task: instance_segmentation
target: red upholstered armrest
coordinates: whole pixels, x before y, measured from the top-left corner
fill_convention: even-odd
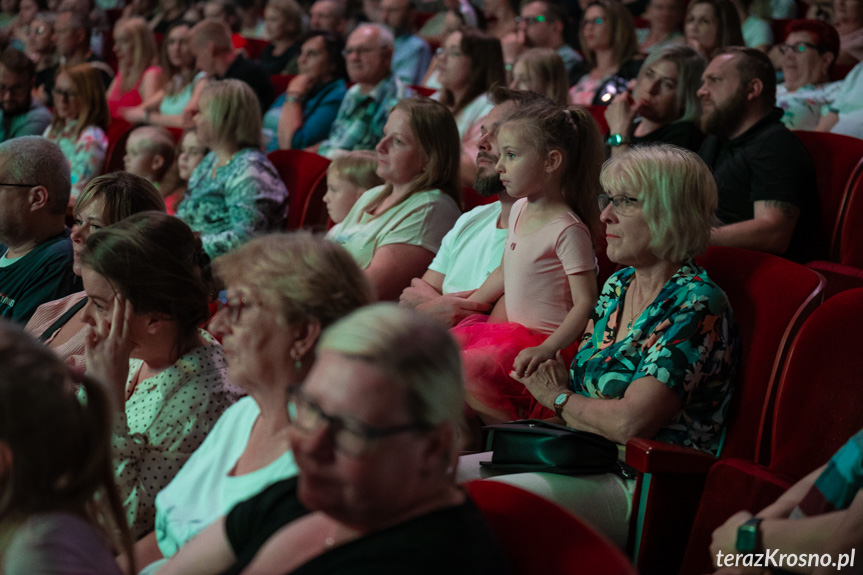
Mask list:
[[[711,466],[718,460],[715,456],[690,448],[683,447],[659,441],[636,438],[627,442],[625,451],[626,463],[641,473],[682,473],[706,475]]]

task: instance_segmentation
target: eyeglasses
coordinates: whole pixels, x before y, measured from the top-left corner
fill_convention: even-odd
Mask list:
[[[41,35],[45,34],[48,30],[46,26],[42,25],[37,25],[39,26],[33,26],[29,27],[28,31],[32,34]]]
[[[440,58],[447,58],[447,59],[460,57],[464,55],[461,51],[454,49],[446,50],[442,48],[438,48],[436,51],[436,55]]]
[[[552,18],[547,17],[543,15],[536,16],[525,16],[527,17],[517,16],[514,21],[518,24],[524,22],[528,27],[536,23],[551,22]]]
[[[352,457],[359,457],[366,453],[375,441],[390,436],[412,431],[426,431],[431,428],[427,425],[416,423],[412,423],[387,427],[377,427],[366,424],[353,418],[336,416],[325,413],[320,406],[301,391],[291,391],[287,405],[290,419],[293,427],[305,433],[311,433],[324,427],[328,429],[334,448],[345,455]]]
[[[232,324],[238,323],[241,317],[242,312],[244,308],[260,307],[261,303],[245,297],[229,298],[221,309],[226,309],[229,319]]]
[[[824,51],[813,43],[803,41],[792,44],[779,44],[778,47],[779,51],[784,55],[791,51],[795,53],[804,53],[809,50],[816,50],[820,54]]]
[[[30,188],[38,186],[40,184],[34,184],[12,183],[0,183],[0,187],[21,187]]]
[[[356,53],[359,56],[379,50],[384,48],[381,46],[372,47],[366,46],[360,46],[358,47],[347,48],[342,51],[343,58],[347,58]]]
[[[8,86],[0,83],[0,95],[4,94],[8,92],[16,96],[20,96],[28,92],[28,87],[25,85]]]
[[[595,26],[601,25],[605,22],[603,18],[594,18],[592,19],[586,20],[582,20],[581,25],[580,23],[581,28],[585,28],[589,25],[597,25]]]
[[[614,210],[616,214],[626,216],[631,215],[639,209],[641,202],[639,199],[629,197],[623,194],[619,194],[612,196],[605,194],[598,194],[598,203],[600,211],[604,211],[609,204],[613,205]]]
[[[77,92],[73,90],[63,90],[56,87],[52,89],[52,95],[57,99],[66,99],[70,100],[77,97]]]

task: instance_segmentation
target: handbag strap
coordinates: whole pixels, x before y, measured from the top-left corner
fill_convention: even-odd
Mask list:
[[[85,306],[89,298],[85,297],[84,298],[71,307],[45,330],[37,339],[41,342],[47,341],[51,336],[54,333],[64,325],[77,313]]]

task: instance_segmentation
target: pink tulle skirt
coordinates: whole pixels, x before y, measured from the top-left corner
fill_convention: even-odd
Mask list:
[[[549,418],[554,416],[554,412],[538,403],[524,385],[509,376],[516,356],[524,349],[540,345],[549,336],[529,329],[517,323],[491,323],[486,315],[476,314],[466,318],[453,328],[452,332],[461,346],[466,378],[466,391],[474,400],[499,412],[503,412],[513,420],[525,418]]]

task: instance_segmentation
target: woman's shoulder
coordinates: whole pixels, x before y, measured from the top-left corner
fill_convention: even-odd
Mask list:
[[[80,141],[90,140],[107,145],[108,141],[107,135],[103,129],[96,125],[89,125],[84,128],[79,136]]]
[[[730,310],[730,303],[724,290],[710,278],[707,271],[693,260],[684,263],[669,283],[677,293],[679,297],[689,301],[695,298],[709,301],[711,311],[721,312],[726,309]]]

